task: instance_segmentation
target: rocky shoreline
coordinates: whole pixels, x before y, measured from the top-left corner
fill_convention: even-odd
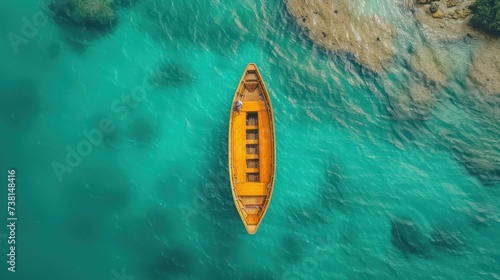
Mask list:
[[[500,95],[500,59],[499,55],[500,45],[500,38],[494,38],[481,32],[471,27],[469,23],[471,16],[470,7],[476,0],[415,0],[415,17],[422,25],[430,30],[430,35],[440,38],[475,38],[479,40],[479,46],[475,49],[471,65],[469,69],[469,80],[488,96],[493,95]],[[420,68],[417,64],[417,69],[425,71],[432,69],[424,65]]]
[[[468,34],[474,34],[478,36],[479,32],[469,26],[471,11],[469,7],[475,1],[471,0],[415,0],[415,4],[414,15],[417,21],[432,32],[438,33],[440,36],[449,37],[462,37]]]
[[[328,50],[352,54],[364,67],[380,74],[385,72],[384,67],[394,59],[394,45],[393,40],[396,33],[396,28],[377,18],[357,13],[352,9],[350,1],[346,0],[286,0],[286,6],[288,11],[295,19],[297,23],[308,35],[314,42]],[[406,7],[411,10],[416,20],[426,30],[425,35],[431,41],[440,41],[453,39],[478,40],[480,45],[474,51],[473,59],[469,68],[469,81],[488,95],[500,95],[500,59],[498,53],[500,49],[500,38],[493,38],[473,28],[469,24],[471,13],[470,7],[476,0],[407,0]],[[422,75],[435,86],[442,86],[448,81],[448,73],[442,62],[450,59],[450,57],[444,57],[442,52],[435,52],[432,46],[414,46],[414,51],[409,60],[409,64],[414,71]]]

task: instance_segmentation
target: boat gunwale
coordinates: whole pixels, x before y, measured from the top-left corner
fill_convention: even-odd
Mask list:
[[[228,161],[230,178],[231,190],[235,206],[246,229],[249,234],[255,234],[259,227],[269,207],[271,201],[274,188],[276,168],[276,139],[274,120],[274,115],[269,93],[261,74],[256,64],[254,63],[249,63],[246,67],[236,89],[231,105],[228,140]],[[258,223],[255,225],[247,225],[246,218],[247,213],[242,209],[244,205],[242,201],[236,192],[236,188],[234,180],[236,180],[235,173],[233,170],[232,157],[232,123],[234,112],[234,105],[240,93],[240,91],[244,86],[246,76],[250,70],[250,66],[253,66],[259,82],[261,86],[261,90],[265,99],[266,111],[269,118],[270,139],[272,160],[271,159],[270,179],[268,184],[269,188],[265,199],[262,204],[262,211],[258,216]],[[249,230],[249,226],[256,227],[254,231]]]

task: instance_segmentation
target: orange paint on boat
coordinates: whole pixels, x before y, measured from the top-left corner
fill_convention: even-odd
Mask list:
[[[246,68],[236,90],[232,104],[229,125],[228,157],[229,161],[229,169],[232,193],[236,208],[248,233],[255,234],[262,221],[270,203],[274,187],[276,160],[275,139],[274,118],[270,98],[262,77],[255,63],[249,63]],[[242,102],[239,112],[235,107],[238,101]]]

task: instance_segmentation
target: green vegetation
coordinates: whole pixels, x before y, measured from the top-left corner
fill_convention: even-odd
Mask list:
[[[471,24],[475,27],[484,30],[484,31],[497,36],[500,36],[500,0],[477,0],[475,4],[470,7],[473,13]]]

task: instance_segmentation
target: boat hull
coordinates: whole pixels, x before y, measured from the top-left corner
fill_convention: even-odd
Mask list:
[[[232,194],[236,208],[248,233],[255,234],[261,223],[266,213],[270,203],[274,187],[276,159],[275,143],[274,117],[269,94],[257,66],[251,62],[247,66],[239,83],[233,99],[230,116],[228,149],[229,171]]]

